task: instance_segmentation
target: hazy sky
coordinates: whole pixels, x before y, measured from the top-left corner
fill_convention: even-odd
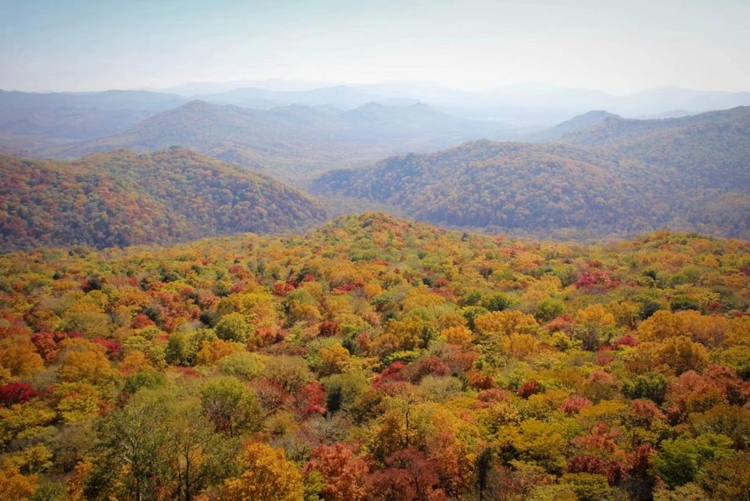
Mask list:
[[[314,1],[258,0],[0,0],[0,88],[26,90],[98,90],[110,88],[164,87],[191,81],[225,81],[245,79],[303,79],[355,83],[427,81],[468,89],[485,89],[520,82],[547,82],[569,87],[585,87],[620,94],[669,84],[705,90],[750,90],[750,0],[636,0],[622,1],[424,0]]]

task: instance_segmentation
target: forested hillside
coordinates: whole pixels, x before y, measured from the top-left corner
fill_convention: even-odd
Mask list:
[[[721,136],[717,133],[695,131],[691,144],[673,156],[664,153],[660,162],[646,155],[627,156],[631,151],[623,147],[577,147],[555,144],[504,143],[479,141],[431,154],[393,157],[365,169],[335,171],[322,175],[313,186],[313,193],[357,197],[393,205],[412,217],[432,223],[526,234],[553,235],[569,238],[593,238],[630,236],[660,228],[691,230],[736,237],[750,237],[750,201],[747,162],[743,152],[750,153],[749,133],[743,129],[743,120],[730,120],[737,133],[722,135],[726,148],[714,142]],[[609,123],[617,123],[622,119],[600,116],[602,124],[580,129],[582,139],[588,130],[599,130]],[[649,149],[648,139],[640,136],[629,143],[644,152]],[[690,154],[699,150],[701,143],[705,149],[700,153],[707,158],[713,155],[711,162],[699,163],[697,152],[694,161]],[[701,121],[701,128],[715,130]]]
[[[39,152],[48,156],[70,158],[93,152],[126,148],[141,152],[162,149],[174,145],[189,147],[205,154],[257,168],[261,165],[268,167],[267,173],[282,179],[296,179],[337,167],[365,165],[396,153],[410,151],[427,151],[459,143],[468,139],[486,137],[502,137],[505,130],[502,126],[459,119],[439,113],[424,105],[400,107],[370,104],[345,112],[332,108],[314,108],[303,106],[292,106],[263,110],[218,105],[200,101],[194,101],[175,109],[166,111],[141,122],[125,132],[105,138],[48,149]]]
[[[602,148],[607,151],[643,161],[657,169],[672,169],[676,186],[689,188],[697,182],[706,187],[733,191],[750,190],[750,107],[738,107],[730,110],[710,112],[682,118],[657,120],[627,120],[611,115],[591,126],[577,128],[557,138],[556,141],[570,145]]]
[[[308,226],[325,219],[325,211],[320,204],[295,189],[261,175],[179,148],[173,148],[156,153],[142,155],[127,151],[93,154],[71,163],[34,161],[0,156],[0,250],[4,252],[43,246],[83,244],[99,248],[153,243],[166,244],[209,236],[244,232],[278,232]]]
[[[111,499],[300,501],[599,500],[747,499],[750,462],[750,294],[750,243],[663,232],[602,247],[511,240],[443,230],[374,213],[341,218],[303,236],[271,237],[248,235],[201,241],[164,249],[46,249],[0,256],[0,487],[9,499],[100,500]]]

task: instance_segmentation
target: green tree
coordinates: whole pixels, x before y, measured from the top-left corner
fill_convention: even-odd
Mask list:
[[[251,338],[254,332],[254,328],[247,320],[244,315],[234,312],[223,316],[216,326],[215,330],[218,337],[223,340],[228,341],[232,341],[242,343],[247,343]]]
[[[221,377],[209,381],[203,388],[201,392],[202,398],[202,409],[204,414],[214,426],[217,431],[222,433],[229,437],[235,437],[241,433],[255,431],[260,426],[261,418],[261,410],[252,392],[240,381],[232,377]]]
[[[116,495],[121,484],[128,497],[137,501],[156,499],[158,490],[168,477],[168,461],[162,452],[169,439],[169,433],[165,426],[169,421],[170,415],[164,403],[164,392],[138,392],[122,409],[114,411],[99,423],[98,431],[100,455],[95,463],[95,468],[87,481],[85,491],[86,497],[105,498],[109,495]]]
[[[729,459],[734,456],[734,452],[731,448],[732,440],[725,436],[712,433],[707,433],[695,438],[680,438],[672,440],[666,440],[662,443],[661,452],[654,460],[656,468],[659,474],[669,485],[674,487],[684,485],[693,480],[703,464],[711,460]]]

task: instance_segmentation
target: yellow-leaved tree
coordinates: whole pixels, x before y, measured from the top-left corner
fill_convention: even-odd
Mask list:
[[[303,501],[303,486],[301,473],[293,462],[286,460],[282,451],[264,443],[256,442],[246,444],[240,458],[241,465],[245,471],[238,477],[232,478],[225,481],[221,494],[221,499],[227,501]]]

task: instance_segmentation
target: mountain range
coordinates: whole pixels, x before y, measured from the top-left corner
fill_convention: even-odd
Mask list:
[[[252,109],[229,105],[218,105],[201,101],[191,101],[185,105],[151,116],[127,130],[111,136],[38,150],[42,156],[57,158],[76,158],[89,153],[125,148],[140,152],[151,151],[179,145],[225,160],[239,163],[257,170],[262,170],[284,179],[297,179],[337,167],[369,164],[394,153],[413,151],[428,151],[483,137],[501,138],[507,133],[502,126],[493,123],[468,121],[443,114],[423,104],[405,106],[388,106],[372,103],[345,112],[334,108],[315,108],[295,105],[265,110]]]
[[[388,105],[370,102],[349,110],[322,103],[384,95],[405,97],[414,87],[394,85],[263,91],[288,100],[305,97],[311,105],[294,104],[265,109],[187,99],[174,94],[133,91],[61,94],[0,93],[0,154],[7,156],[3,165],[23,180],[19,193],[27,193],[27,201],[5,195],[20,205],[39,202],[25,191],[32,176],[68,179],[59,172],[98,171],[109,177],[112,164],[128,163],[141,174],[127,181],[136,187],[138,176],[149,179],[148,169],[164,170],[163,161],[172,166],[168,150],[193,167],[216,162],[199,154],[232,163],[232,176],[257,171],[297,184],[324,198],[327,207],[337,213],[373,208],[440,224],[514,233],[591,239],[606,236],[628,236],[664,227],[746,238],[750,231],[750,106],[657,120],[625,118],[608,110],[589,111],[546,129],[529,133],[500,122],[460,118],[423,103]],[[670,104],[743,100],[744,94],[655,91],[642,96],[661,96]],[[296,227],[323,217],[321,206],[284,215],[273,215],[274,225],[258,226],[258,231]],[[205,234],[216,221],[199,223],[195,232],[135,230],[134,235],[149,234],[136,242],[167,241]],[[161,206],[161,192],[135,187],[134,192],[150,198],[142,206],[165,214],[180,208]],[[558,95],[571,94],[568,106],[610,98],[601,93],[558,89]],[[130,241],[125,230],[116,237],[101,231],[93,238],[88,228],[81,241],[119,245]],[[247,97],[256,91],[242,87],[213,95],[215,99]],[[48,220],[46,208],[37,208],[43,216],[13,221],[13,228]],[[29,162],[10,157],[33,157],[52,159],[85,159],[75,162]],[[197,197],[210,186],[204,179],[199,187],[184,186],[180,189]],[[244,231],[253,227],[220,222],[217,231]],[[96,127],[99,119],[120,131],[97,138],[107,129]],[[431,88],[433,99],[450,92]],[[514,89],[515,95],[525,96],[532,90]],[[78,209],[70,204],[58,216]],[[522,108],[528,96],[515,103]],[[96,189],[77,187],[84,193]],[[128,115],[131,121],[116,119]]]
[[[26,136],[26,142],[36,140],[38,146],[45,146],[67,140],[84,140],[116,134],[159,112],[178,107],[192,100],[201,100],[217,104],[268,110],[286,106],[334,107],[341,111],[354,109],[370,103],[394,106],[406,106],[423,102],[442,112],[465,119],[491,121],[521,133],[542,129],[593,109],[602,109],[631,118],[658,117],[675,117],[750,104],[750,92],[708,92],[669,87],[648,90],[624,96],[615,96],[587,89],[572,89],[543,84],[519,84],[482,91],[467,91],[420,83],[363,84],[351,85],[297,81],[240,81],[221,84],[215,83],[184,84],[160,92],[149,90],[112,90],[101,92],[32,93],[0,91],[0,142],[8,143],[7,136]]]
[[[568,117],[594,109],[603,109],[632,118],[655,117],[670,114],[688,115],[705,111],[727,109],[750,104],[750,92],[699,91],[674,87],[659,87],[621,96],[617,96],[590,89],[568,88],[542,83],[514,84],[481,91],[467,91],[423,83],[350,84],[346,85],[320,82],[258,82],[246,81],[227,86],[191,86],[165,89],[169,92],[182,91],[186,97],[217,103],[262,108],[296,104],[312,106],[330,105],[343,109],[355,108],[370,102],[395,105],[405,105],[423,102],[443,110],[449,110],[458,116],[489,117],[502,110],[515,114],[514,119],[529,123],[540,120],[544,115],[539,113],[544,109],[550,118],[558,112],[569,113]],[[494,115],[494,119],[509,121],[507,116]],[[536,125],[552,125],[552,123],[539,121]],[[194,90],[193,94],[183,92],[187,89]]]
[[[184,104],[186,100],[182,96],[144,91],[115,91],[76,93],[37,93],[9,92],[0,90],[0,139],[5,135],[25,135],[56,139],[79,140],[101,137],[123,131],[142,120],[156,113]]]

